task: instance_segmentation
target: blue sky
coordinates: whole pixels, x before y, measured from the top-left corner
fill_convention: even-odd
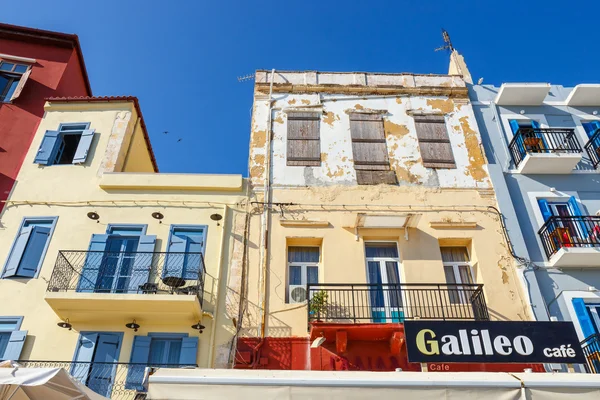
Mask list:
[[[448,53],[432,51],[443,44],[440,33],[442,27],[449,31],[454,45],[464,56],[475,80],[484,77],[485,83],[520,82],[548,82],[570,86],[580,83],[600,83],[599,25],[588,16],[600,15],[600,1],[513,0],[493,1],[311,1],[297,1],[113,0],[20,0],[3,3],[0,18],[2,22],[79,34],[94,95],[134,95],[139,98],[161,172],[240,173],[246,176],[253,86],[251,82],[239,83],[235,77],[252,73],[257,69],[447,73]]]

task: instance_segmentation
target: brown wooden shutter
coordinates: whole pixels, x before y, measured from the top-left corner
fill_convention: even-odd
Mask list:
[[[382,115],[376,114],[350,113],[350,127],[352,142],[354,165],[357,175],[357,183],[366,185],[383,183],[388,184],[397,184],[395,172],[390,170],[388,153],[385,136]]]
[[[321,164],[320,146],[320,134],[319,130],[320,122],[320,115],[315,112],[295,112],[287,114],[287,166],[318,166]]]
[[[455,161],[445,122],[444,116],[415,116],[415,123],[423,165],[430,168],[456,168]]]

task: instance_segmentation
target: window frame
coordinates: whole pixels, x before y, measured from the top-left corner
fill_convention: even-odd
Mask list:
[[[58,216],[36,217],[23,217],[14,238],[9,251],[6,258],[0,275],[0,279],[37,279],[41,271],[42,266],[46,256],[48,248],[52,239],[53,234],[59,217]],[[45,246],[39,261],[35,274],[33,278],[15,276],[5,277],[4,274],[6,270],[8,261],[12,253],[17,242],[18,236],[27,221],[52,221],[50,227],[50,232]]]
[[[166,333],[158,332],[151,332],[146,335],[151,338],[150,346],[150,350],[149,350],[147,363],[150,364],[151,350],[152,342],[154,339],[161,340],[178,340],[182,341],[182,339],[189,337],[189,333],[174,333],[170,332]],[[164,365],[173,365],[168,363],[158,363]],[[178,358],[180,358],[182,349],[180,349],[180,353]]]
[[[14,82],[20,82],[20,81],[27,72],[31,70],[32,64],[17,60],[13,60],[6,58],[0,57],[0,66],[4,63],[9,64],[13,64],[13,68],[9,71],[5,70],[0,70],[0,74],[5,74],[10,76],[10,80],[8,85],[6,85],[0,93],[0,103],[12,103],[12,95],[7,100],[7,95]],[[15,72],[16,66],[25,66],[26,68],[24,72]],[[16,92],[19,83],[17,83]]]
[[[208,237],[208,225],[184,224],[171,224],[170,226],[168,239],[166,251],[168,252],[169,245],[171,241],[174,231],[178,229],[191,230],[203,230],[203,243],[201,252],[203,257],[205,256],[206,246],[207,241]]]
[[[63,140],[64,135],[73,135],[78,134],[82,136],[84,131],[90,129],[91,122],[82,122],[78,123],[60,123],[58,129],[57,128],[58,134],[58,140]],[[57,161],[59,157],[59,153],[62,154],[61,152],[57,151],[52,161],[48,166],[62,166],[75,165],[72,159],[70,163],[58,164]],[[63,128],[73,127],[74,126],[85,126],[85,128],[81,130],[71,131],[63,131]]]
[[[140,231],[139,235],[146,235],[148,225],[146,224],[110,224],[110,222],[107,226],[106,230],[106,234],[109,235],[118,235],[118,233],[114,233],[112,229],[140,229]]]
[[[307,273],[308,267],[317,267],[317,284],[321,281],[320,276],[321,271],[321,267],[322,251],[321,246],[311,245],[288,245],[286,251],[286,260],[289,260],[289,249],[293,247],[316,248],[319,250],[319,261],[315,263],[311,262],[293,262],[287,261],[287,265],[286,288],[286,304],[296,304],[290,302],[290,289],[291,267],[301,267],[301,284],[297,285],[296,284],[293,286],[302,286],[306,287],[308,283],[308,275]]]
[[[1,318],[0,316],[0,321],[15,321],[15,327],[11,329],[3,329],[1,325],[0,326],[0,332],[11,332],[20,330],[24,317],[22,316],[2,316]]]

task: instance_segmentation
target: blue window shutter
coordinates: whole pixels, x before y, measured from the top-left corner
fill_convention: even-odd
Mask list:
[[[539,122],[534,120],[531,120],[531,124],[532,128],[536,129],[540,129],[541,127]]]
[[[47,242],[48,242],[51,229],[49,227],[37,226],[33,226],[30,235],[29,240],[22,256],[16,275],[23,277],[34,277],[41,262],[42,258]]]
[[[11,336],[10,337],[9,342],[5,350],[3,357],[4,360],[19,360],[21,353],[28,331],[25,330],[21,331],[15,331],[11,332]]]
[[[8,258],[3,275],[5,277],[16,276],[20,262],[22,258],[31,234],[33,227],[29,226],[31,227],[22,228],[18,235],[11,252]]]
[[[135,389],[138,390],[143,390],[143,385],[144,371],[148,363],[150,352],[150,346],[152,338],[148,336],[135,336],[131,353],[130,363],[135,365],[130,365],[127,375],[125,387],[131,390]]]
[[[589,139],[590,138],[591,138],[595,130],[595,129],[592,123],[590,122],[584,122],[586,123],[582,123],[582,125]]]
[[[569,207],[570,205],[571,211],[573,216],[581,216],[582,214],[576,199],[574,196],[571,196],[568,201]]]
[[[552,217],[552,212],[546,199],[538,199],[538,204],[539,206],[545,222]]]
[[[57,145],[59,136],[59,131],[53,131],[49,130],[45,132],[44,137],[33,162],[42,165],[48,165],[52,164],[56,151],[58,147]]]
[[[135,257],[133,263],[132,274],[128,286],[130,292],[138,293],[140,286],[148,282],[150,272],[152,265],[156,240],[156,235],[140,235]]]
[[[582,298],[573,298],[572,303],[584,337],[585,338],[597,333],[593,323],[591,319],[584,301]]]
[[[513,134],[517,134],[516,133],[520,127],[518,121],[513,119],[514,120],[509,120],[509,123]]]
[[[90,243],[88,251],[77,289],[78,292],[93,292],[97,284],[98,277],[105,254],[106,245],[109,237],[109,235],[103,234],[93,234]]]
[[[182,339],[182,344],[179,363],[186,365],[196,365],[197,361],[197,357],[199,338],[197,337],[186,337]]]
[[[79,342],[75,357],[71,367],[71,375],[79,381],[83,383],[87,381],[91,367],[95,350],[98,339],[98,333],[84,333],[80,334]]]
[[[81,138],[75,153],[73,161],[73,164],[85,163],[94,135],[95,129],[87,129],[82,132]]]
[[[168,254],[166,255],[165,264],[163,271],[163,278],[169,276],[182,277],[183,273],[185,258],[185,253],[187,250],[187,237],[176,236],[172,227],[167,250]]]

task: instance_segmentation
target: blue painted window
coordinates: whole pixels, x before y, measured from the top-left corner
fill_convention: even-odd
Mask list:
[[[73,377],[97,393],[106,397],[110,397],[112,389],[118,361],[123,334],[120,332],[81,332],[70,372]]]
[[[61,124],[58,130],[47,130],[33,162],[42,165],[81,164],[86,162],[88,154],[94,135],[95,129],[89,129],[89,123],[79,123],[75,124]]]
[[[600,121],[592,121],[588,122],[583,122],[582,125],[588,137],[591,138],[599,129],[600,131]]]
[[[20,359],[21,352],[27,335],[27,331],[20,330],[23,317],[0,317],[0,360],[16,360]]]
[[[25,218],[22,223],[18,234],[14,241],[5,264],[2,276],[3,278],[12,277],[20,277],[31,278],[36,277],[42,264],[54,227],[56,223],[57,217],[51,217],[47,218]]]
[[[166,257],[163,273],[163,277],[181,277],[185,279],[197,280],[202,271],[202,257],[205,249],[207,226],[178,225],[172,225],[167,250],[168,253]]]

